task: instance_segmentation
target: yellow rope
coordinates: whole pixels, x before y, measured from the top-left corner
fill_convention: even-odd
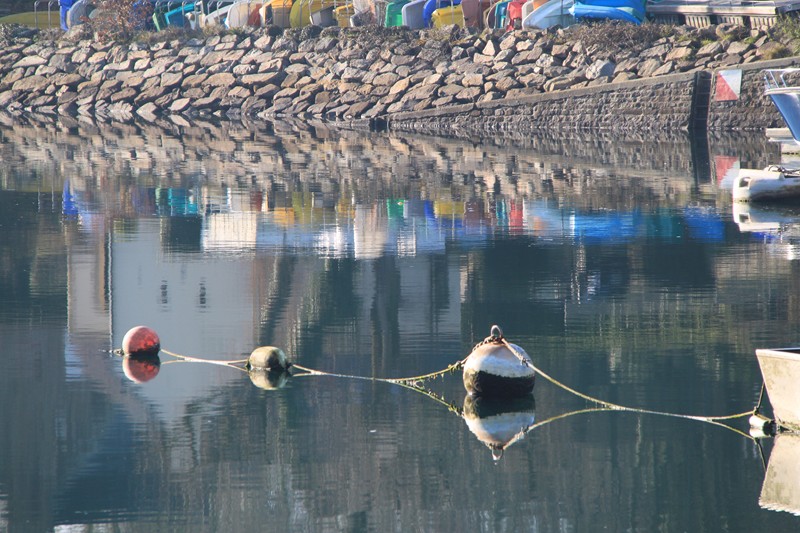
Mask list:
[[[311,375],[315,375],[376,381],[405,385],[415,386],[416,383],[437,377],[448,373],[452,373],[462,368],[465,360],[460,360],[450,365],[444,369],[434,372],[418,376],[399,378],[384,378],[352,375],[332,373],[313,369],[297,364],[292,364],[292,368],[298,369]]]
[[[475,346],[480,346],[488,342],[501,342],[519,359],[521,364],[527,366],[553,384],[578,397],[601,406],[601,410],[612,410],[664,416],[707,422],[725,427],[734,431],[742,433],[737,430],[719,422],[750,416],[758,412],[758,404],[754,409],[744,412],[722,416],[705,416],[674,413],[625,406],[596,398],[580,392],[555,379],[536,366],[527,358],[517,351],[503,336],[499,327],[493,326],[491,335]],[[292,364],[293,368],[300,370],[306,374],[295,374],[295,376],[312,375],[376,381],[395,384],[425,393],[431,393],[419,383],[462,369],[465,363],[466,358],[453,363],[441,370],[417,376],[398,378],[383,378],[332,373],[313,369],[297,364]],[[242,370],[238,365],[246,363],[248,359],[226,361],[205,359],[181,355],[162,349],[164,353],[179,359],[183,362],[195,362],[212,364],[236,368]],[[436,396],[436,400],[452,409],[457,409],[451,404]],[[539,423],[533,427],[540,427]],[[585,412],[594,410],[590,409]]]
[[[500,337],[500,339],[507,348],[517,355],[521,362],[555,385],[583,399],[597,404],[611,410],[625,411],[646,414],[651,414],[716,423],[723,420],[730,420],[752,415],[756,412],[757,408],[744,412],[730,415],[720,416],[705,416],[671,413],[638,408],[629,407],[598,399],[580,392],[553,378],[526,359],[513,348],[504,338]]]

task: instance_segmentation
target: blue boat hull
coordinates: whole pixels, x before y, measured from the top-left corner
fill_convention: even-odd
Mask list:
[[[589,3],[575,2],[569,11],[576,19],[591,19],[620,20],[630,22],[637,25],[642,23],[645,15],[643,7],[640,3],[635,1],[615,0],[602,0],[602,5],[595,3]]]

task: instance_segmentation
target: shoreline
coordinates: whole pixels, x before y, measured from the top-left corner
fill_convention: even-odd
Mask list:
[[[11,115],[90,116],[102,121],[154,120],[163,116],[266,119],[292,117],[321,120],[377,129],[383,128],[457,136],[509,131],[564,130],[687,131],[700,127],[722,130],[761,129],[783,125],[779,113],[762,93],[761,70],[800,64],[800,56],[765,59],[789,54],[793,43],[764,31],[723,24],[701,29],[678,26],[645,25],[633,43],[603,47],[582,29],[474,33],[454,26],[433,30],[370,27],[341,29],[310,27],[282,31],[274,26],[200,37],[187,34],[182,38],[125,45],[95,41],[73,30],[58,40],[46,40],[40,31],[6,27],[0,43],[0,107]],[[742,70],[741,91],[736,101],[715,101],[715,72],[724,69]],[[611,23],[606,31],[633,31]]]

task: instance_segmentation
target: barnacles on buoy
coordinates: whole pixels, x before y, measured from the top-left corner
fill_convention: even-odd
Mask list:
[[[476,346],[465,360],[463,370],[463,381],[468,394],[475,396],[498,397],[522,397],[531,393],[534,385],[535,371],[531,360],[527,353],[520,347],[505,340],[499,326],[495,325],[491,328],[490,336]]]

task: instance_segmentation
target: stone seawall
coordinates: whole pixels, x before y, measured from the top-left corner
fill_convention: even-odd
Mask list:
[[[687,131],[691,129],[694,112],[695,72],[556,92],[414,113],[399,113],[389,117],[390,129],[445,134],[460,137],[468,137],[487,131],[524,135],[543,130],[566,131],[593,130],[626,131]]]
[[[800,57],[793,57],[779,60],[761,61],[748,65],[736,66],[741,72],[741,91],[738,100],[718,101],[712,97],[710,103],[708,121],[708,129],[719,130],[745,130],[760,129],[786,126],[769,97],[764,95],[764,85],[763,70],[800,66]],[[717,93],[717,79],[715,75],[712,90],[712,95]]]
[[[607,39],[598,39],[578,26],[564,30],[471,33],[455,27],[417,32],[403,28],[308,28],[284,31],[274,27],[203,36],[182,35],[168,40],[127,44],[102,43],[73,31],[55,42],[31,30],[0,30],[0,109],[14,115],[27,113],[80,116],[121,121],[170,117],[174,122],[202,116],[268,118],[292,116],[375,125],[376,121],[392,128],[461,136],[529,133],[536,130],[689,131],[699,120],[713,129],[741,128],[758,129],[782,124],[778,114],[761,95],[759,73],[765,57],[790,51],[779,35],[727,25],[701,29],[671,26],[667,37],[663,28],[644,27],[626,43],[615,42],[613,31],[630,31],[631,26],[607,25]],[[714,105],[705,79],[722,69],[743,69],[742,97],[736,104]]]
[[[763,130],[767,128],[784,127],[785,123],[773,103],[764,93],[764,70],[800,66],[800,56],[776,60],[762,61],[683,74],[664,76],[529,96],[418,112],[399,113],[389,117],[389,128],[401,131],[417,131],[466,138],[495,133],[520,137],[538,131],[605,130],[618,132],[631,131],[687,131],[706,128],[713,131]],[[741,84],[738,98],[733,100],[717,100],[718,72],[741,70]]]

